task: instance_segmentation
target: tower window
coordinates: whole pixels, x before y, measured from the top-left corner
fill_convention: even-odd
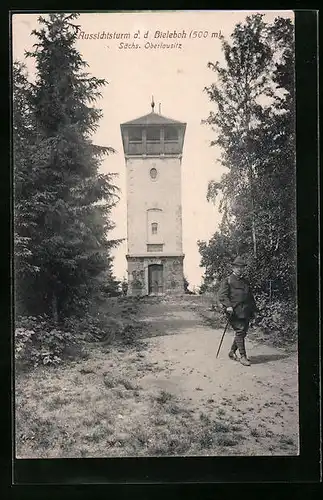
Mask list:
[[[132,129],[130,129],[128,135],[129,133],[129,142],[131,143],[135,143],[142,142],[142,129],[136,128]]]
[[[152,127],[150,128],[148,128],[146,132],[146,137],[148,142],[159,142],[160,140],[160,128]]]
[[[158,224],[155,222],[151,224],[151,228],[152,234],[156,235],[158,230]]]
[[[178,139],[178,131],[176,127],[169,126],[164,128],[164,135],[165,141],[177,141]]]
[[[150,172],[150,176],[152,179],[156,179],[157,175],[157,169],[155,168],[151,168]]]

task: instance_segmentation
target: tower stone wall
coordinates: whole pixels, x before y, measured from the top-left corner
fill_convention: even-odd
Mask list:
[[[167,295],[182,295],[184,292],[184,283],[183,262],[184,256],[174,257],[164,256],[160,257],[154,256],[156,257],[133,257],[127,256],[128,266],[128,295],[143,296],[149,294],[148,269],[150,264],[158,264],[163,265],[164,282],[163,285],[163,293]]]

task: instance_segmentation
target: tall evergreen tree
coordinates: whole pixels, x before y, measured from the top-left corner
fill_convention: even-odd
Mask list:
[[[97,129],[102,112],[94,107],[95,101],[101,96],[100,90],[107,82],[89,75],[84,69],[87,65],[75,47],[79,27],[73,23],[78,14],[49,14],[48,18],[39,17],[41,28],[32,32],[38,39],[33,51],[26,55],[35,59],[37,73],[36,80],[30,91],[30,104],[34,120],[33,156],[27,167],[36,196],[30,205],[28,189],[24,191],[25,209],[29,211],[32,221],[24,230],[33,251],[28,261],[40,271],[35,275],[28,276],[29,297],[25,295],[25,301],[29,311],[50,313],[55,320],[78,307],[85,307],[102,282],[102,276],[108,274],[112,280],[110,249],[119,242],[109,240],[108,236],[114,225],[111,219],[111,210],[119,198],[112,174],[99,174],[99,167],[104,156],[115,151],[110,147],[98,146],[92,142],[91,136]]]
[[[20,284],[16,288],[16,305],[19,310],[23,304],[22,300],[26,292],[25,286],[30,276],[34,277],[39,270],[38,266],[32,264],[31,258],[33,253],[32,243],[29,234],[30,229],[34,222],[32,216],[32,208],[37,202],[34,184],[33,171],[31,167],[34,152],[33,147],[35,140],[35,125],[31,108],[31,89],[26,68],[24,64],[17,62],[13,64],[12,78],[13,86],[13,155],[14,177],[14,233],[15,269],[16,281]]]

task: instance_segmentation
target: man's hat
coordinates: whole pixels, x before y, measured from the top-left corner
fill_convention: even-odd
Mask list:
[[[235,266],[239,267],[243,267],[247,266],[247,263],[239,256],[233,261],[232,265]]]

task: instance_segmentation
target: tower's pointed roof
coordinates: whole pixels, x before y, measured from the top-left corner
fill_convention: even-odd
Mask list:
[[[182,122],[166,117],[153,111],[150,113],[132,120],[126,122],[121,125],[127,126],[130,125],[171,125],[171,124],[175,125],[179,125],[183,124]]]
[[[155,113],[154,108],[155,107],[154,98],[152,97],[151,107],[152,111],[145,115],[132,120],[126,122],[122,124],[122,126],[141,125],[172,125],[170,124],[177,125],[185,125],[185,124],[177,120],[172,119],[164,116],[159,113]]]

